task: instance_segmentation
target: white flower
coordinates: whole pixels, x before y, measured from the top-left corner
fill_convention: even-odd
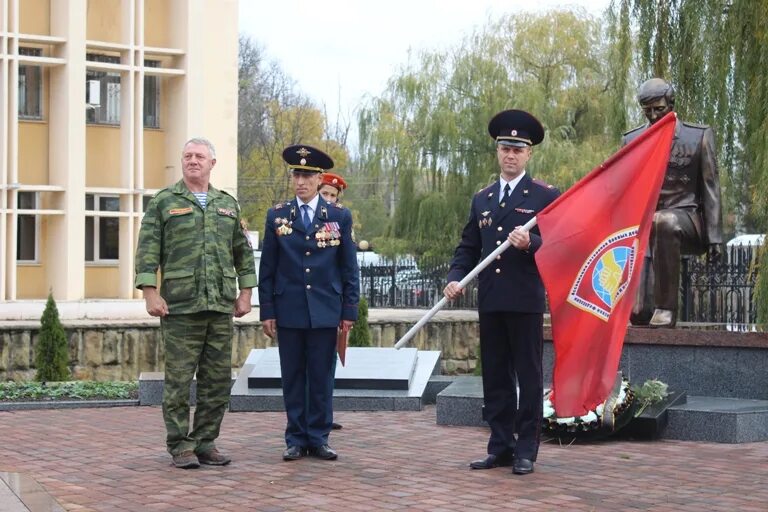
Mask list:
[[[601,403],[593,410],[588,412],[584,415],[577,417],[572,417],[558,418],[554,409],[549,393],[547,393],[543,401],[543,415],[546,420],[545,424],[545,428],[551,428],[553,424],[564,426],[568,432],[588,431],[600,428],[603,415],[605,411],[605,403]],[[628,380],[624,380],[619,391],[614,410],[618,410],[630,397],[630,388]]]

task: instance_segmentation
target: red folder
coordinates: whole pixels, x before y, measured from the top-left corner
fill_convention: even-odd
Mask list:
[[[345,364],[345,356],[349,334],[349,330],[342,330],[340,327],[337,331],[337,352],[342,365],[343,367]]]

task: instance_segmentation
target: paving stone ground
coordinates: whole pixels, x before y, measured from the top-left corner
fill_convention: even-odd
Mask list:
[[[282,461],[284,413],[227,413],[218,447],[234,458],[232,465],[188,470],[174,469],[164,448],[164,429],[159,407],[124,408],[0,412],[0,471],[23,473],[37,480],[66,510],[127,511],[232,510],[274,512],[299,510],[316,511],[467,511],[471,510],[752,511],[768,511],[768,442],[735,445],[674,441],[612,441],[564,446],[552,442],[542,445],[535,474],[520,477],[503,467],[488,471],[470,471],[467,462],[484,454],[487,432],[485,428],[436,426],[434,406],[419,412],[340,412],[335,417],[345,428],[331,434],[331,445],[341,454],[335,463],[309,459],[288,463]]]

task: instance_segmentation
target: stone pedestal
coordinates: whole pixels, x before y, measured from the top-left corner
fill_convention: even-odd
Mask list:
[[[346,365],[337,364],[334,398],[334,410],[421,410],[430,377],[439,367],[440,351],[418,351],[415,347],[398,350],[393,348],[349,347],[346,354]],[[252,349],[233,387],[230,405],[231,411],[275,411],[284,410],[280,378],[279,354],[277,348]]]

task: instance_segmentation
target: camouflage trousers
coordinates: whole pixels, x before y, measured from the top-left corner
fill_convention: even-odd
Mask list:
[[[203,454],[214,447],[214,440],[218,437],[221,423],[230,398],[231,384],[231,356],[233,329],[232,314],[206,311],[192,314],[169,315],[161,319],[161,327],[165,348],[165,373],[162,409],[167,432],[167,450],[174,455],[190,450]],[[195,372],[197,372],[197,398],[192,431],[189,430],[190,410],[189,402],[190,388]]]

